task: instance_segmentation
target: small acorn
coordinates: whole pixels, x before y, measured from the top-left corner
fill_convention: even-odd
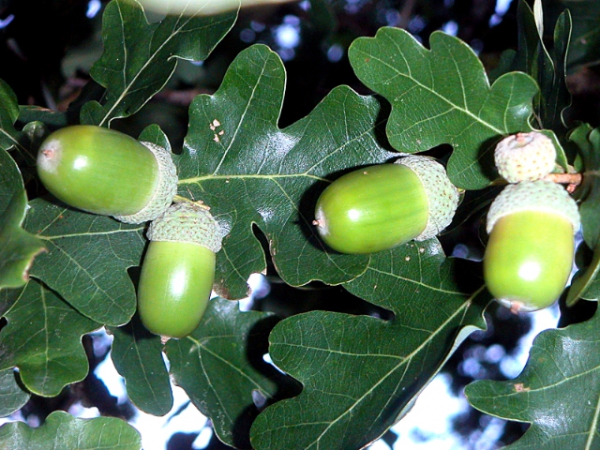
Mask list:
[[[50,134],[41,144],[37,159],[37,170],[42,182],[49,192],[68,205],[92,213],[112,216],[121,221],[128,223],[140,223],[152,220],[163,212],[171,203],[177,189],[177,174],[170,152],[160,146],[147,142],[140,142],[121,132],[101,127],[89,125],[75,125],[60,129]]]
[[[147,232],[147,236],[150,242],[143,261],[138,288],[138,311],[142,322],[149,331],[165,337],[180,338],[187,336],[197,327],[208,304],[214,283],[216,254],[221,249],[222,235],[220,227],[208,210],[206,206],[191,202],[182,202],[171,205],[165,213],[151,223]]]
[[[519,133],[506,137],[497,144],[494,154],[496,166],[500,175],[510,183],[517,183],[523,181],[532,181],[541,179],[552,172],[556,165],[556,149],[551,139],[539,132],[529,132],[527,133]]]
[[[349,254],[366,254],[386,250],[414,239],[420,241],[434,237],[450,224],[459,202],[459,191],[449,180],[443,166],[432,158],[420,155],[411,155],[399,159],[393,164],[374,165],[345,174],[330,184],[321,194],[316,205],[314,224],[320,236],[327,245],[338,252]]]
[[[495,199],[490,207],[487,218],[487,230],[489,237],[483,260],[484,279],[490,293],[502,304],[510,308],[513,312],[543,309],[553,304],[559,297],[565,288],[573,266],[574,250],[574,235],[580,227],[580,217],[576,203],[561,185],[549,181],[539,180],[523,182],[506,186]]]

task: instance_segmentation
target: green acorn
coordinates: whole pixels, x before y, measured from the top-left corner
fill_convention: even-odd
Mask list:
[[[132,223],[139,223],[151,220],[161,214],[171,203],[177,189],[177,176],[170,152],[159,146],[146,142],[140,142],[125,134],[111,129],[88,125],[76,125],[63,128],[52,133],[44,140],[39,150],[37,160],[37,170],[43,185],[58,199],[71,206],[92,213],[112,216],[123,222]]]
[[[327,245],[338,252],[350,254],[366,254],[386,250],[414,239],[420,241],[434,237],[450,224],[459,202],[459,191],[449,180],[443,166],[432,158],[420,155],[402,157],[394,163],[371,166],[348,173],[331,183],[323,192],[317,201],[314,222],[321,237]]]
[[[574,250],[574,235],[580,227],[580,217],[576,203],[562,186],[549,181],[527,181],[505,187],[491,205],[487,218],[487,230],[489,237],[483,260],[484,277],[488,290],[499,302],[508,307],[514,312],[539,310],[552,305],[559,297],[565,288],[573,266]]]
[[[147,233],[150,242],[143,261],[138,290],[138,311],[142,322],[147,329],[156,334],[167,337],[180,338],[187,336],[198,326],[210,298],[214,281],[216,254],[221,248],[222,234],[218,224],[205,206],[190,202],[174,203],[158,218],[151,223]]]
[[[527,133],[519,133],[507,137],[498,143],[495,149],[495,163],[499,173],[504,179],[510,183],[517,183],[523,181],[531,181],[541,179],[552,172],[556,165],[556,149],[551,139],[539,132],[531,132]]]

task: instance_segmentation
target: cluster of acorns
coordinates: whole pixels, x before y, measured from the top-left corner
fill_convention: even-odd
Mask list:
[[[489,235],[483,262],[485,283],[489,291],[496,299],[514,312],[538,310],[553,305],[565,287],[572,269],[574,253],[574,236],[581,224],[576,203],[563,186],[543,179],[555,169],[556,151],[552,141],[540,132],[512,134],[496,146],[495,159],[499,174],[509,183],[495,199],[489,209],[486,228]],[[341,176],[326,188],[317,201],[314,224],[323,241],[331,248],[341,253],[354,254],[366,254],[387,250],[412,240],[420,241],[436,236],[451,223],[459,202],[459,191],[449,180],[442,165],[431,158],[419,155],[404,156],[394,163],[366,167]]]
[[[150,331],[161,336],[179,338],[186,336],[197,327],[207,306],[214,282],[216,253],[221,249],[222,231],[206,206],[194,201],[174,201],[178,178],[170,151],[148,142],[140,142],[120,132],[96,126],[75,125],[58,130],[48,136],[39,149],[37,167],[41,181],[54,196],[69,205],[91,213],[112,216],[125,223],[151,222],[146,235],[150,242],[144,258],[138,288],[138,311],[143,324]],[[502,140],[495,149],[495,160],[500,175],[509,183],[491,204],[487,219],[488,240],[483,263],[485,283],[493,296],[515,312],[541,309],[554,303],[566,286],[573,265],[574,235],[581,225],[577,205],[563,186],[543,179],[555,169],[556,152],[552,141],[540,132],[514,134]],[[443,166],[433,158],[421,155],[403,156],[394,163],[366,167],[341,176],[326,188],[317,201],[314,224],[323,241],[332,249],[346,254],[368,254],[387,250],[413,240],[422,241],[438,235],[451,223],[460,200],[460,192],[450,181]]]
[[[144,257],[138,288],[138,311],[143,324],[150,331],[161,336],[179,338],[189,335],[198,325],[207,306],[212,290],[215,272],[215,255],[221,248],[222,234],[218,224],[203,204],[190,201],[173,202],[177,191],[177,173],[169,150],[148,142],[140,142],[120,132],[96,126],[77,125],[63,128],[50,134],[40,146],[37,159],[37,170],[42,182],[49,192],[66,204],[94,214],[112,216],[123,222],[135,224],[151,221],[147,234],[150,243]]]

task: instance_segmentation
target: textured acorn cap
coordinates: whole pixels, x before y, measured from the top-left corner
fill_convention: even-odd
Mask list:
[[[156,190],[152,198],[144,208],[136,213],[131,215],[122,215],[114,216],[114,218],[122,222],[135,224],[153,220],[163,213],[169,206],[172,202],[177,190],[177,183],[178,179],[177,175],[176,168],[173,162],[171,152],[160,146],[149,142],[142,141],[141,143],[151,151],[155,157],[159,167],[158,174],[159,178]]]
[[[198,244],[207,248],[215,253],[220,250],[223,236],[222,231],[218,224],[211,214],[206,206],[197,203],[189,202],[180,202],[172,205],[159,217],[151,223],[147,232],[147,237],[152,241],[187,242]]]
[[[494,155],[495,159],[495,163],[499,173],[504,179],[510,183],[515,183],[523,181],[531,181],[540,179],[551,173],[555,169],[556,150],[552,140],[543,134],[538,132],[531,132],[527,133],[519,133],[506,137],[497,144]]]
[[[576,202],[568,193],[563,186],[550,181],[538,180],[536,181],[526,181],[506,186],[494,200],[491,205],[488,213],[486,229],[489,235],[492,231],[494,226],[499,219],[512,213],[524,211],[540,211],[557,214],[570,221],[573,226],[573,234],[577,232],[580,226],[580,216]]]
[[[445,168],[433,158],[421,155],[409,155],[394,162],[397,164],[401,164],[413,170],[419,178],[425,190],[429,204],[429,217],[428,222],[424,230],[415,240],[420,241],[429,239],[437,235],[441,232],[451,223],[458,205],[460,196],[458,190],[451,182],[447,176]]]

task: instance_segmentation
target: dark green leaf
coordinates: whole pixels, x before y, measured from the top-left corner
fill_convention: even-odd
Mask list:
[[[100,323],[116,326],[129,322],[136,308],[136,300],[134,287],[127,273],[128,268],[139,265],[146,240],[143,234],[144,225],[128,225],[107,217],[80,212],[40,198],[33,201],[25,223],[25,228],[43,238],[49,252],[38,257],[31,270],[31,275],[41,280],[58,293],[81,313]]]
[[[28,281],[28,272],[33,260],[40,252],[44,251],[44,245],[42,241],[20,227],[25,217],[27,206],[27,198],[22,178],[19,169],[9,154],[4,150],[0,149],[0,289],[8,287],[21,287]]]
[[[588,124],[582,124],[571,132],[569,139],[577,145],[584,165],[583,179],[583,183],[575,193],[581,201],[579,209],[582,223],[583,237],[587,245],[592,249],[596,248],[600,242],[600,129],[592,129]]]
[[[304,387],[300,395],[268,407],[257,419],[252,429],[252,442],[256,449],[359,449],[379,437],[409,409],[414,398],[440,369],[447,358],[470,332],[485,325],[481,315],[489,297],[471,263],[445,258],[437,241],[432,240],[418,244],[414,243],[374,255],[366,273],[345,285],[350,292],[394,312],[396,317],[388,322],[372,317],[315,311],[291,317],[279,323],[270,335],[270,355],[277,366],[303,383]],[[467,285],[461,287],[455,277],[460,272]]]
[[[0,370],[18,367],[22,382],[31,392],[44,396],[57,396],[67,384],[82,380],[88,374],[88,360],[81,343],[82,335],[99,328],[100,324],[94,322],[83,316],[54,294],[34,281],[30,281],[23,289],[5,292],[4,295],[13,297],[12,306],[5,315],[8,324],[0,331]]]
[[[81,114],[82,123],[106,126],[115,118],[128,116],[136,112],[149,100],[164,87],[175,69],[178,58],[197,61],[205,59],[233,25],[238,13],[233,12],[216,16],[205,16],[201,17],[168,15],[158,23],[149,24],[140,5],[134,0],[113,0],[106,7],[103,17],[103,33],[104,51],[101,57],[93,66],[90,72],[94,80],[106,88],[106,95],[102,105],[92,101],[84,107]]]
[[[365,270],[369,257],[343,255],[325,252],[311,225],[317,196],[331,178],[338,176],[341,171],[367,164],[381,163],[397,155],[382,147],[377,127],[383,113],[380,103],[372,97],[361,97],[347,87],[336,88],[306,117],[283,130],[277,127],[285,86],[285,70],[279,57],[265,46],[256,45],[240,53],[231,65],[219,90],[212,96],[203,95],[196,98],[190,108],[190,124],[183,155],[177,159],[180,195],[205,202],[228,233],[217,261],[217,293],[228,298],[241,298],[247,295],[247,279],[250,274],[265,271],[265,258],[259,242],[253,234],[253,223],[265,234],[279,273],[286,282],[293,285],[301,285],[317,278],[333,285],[354,278]]]
[[[398,150],[411,153],[425,151],[441,144],[453,144],[454,151],[448,163],[448,175],[457,186],[467,189],[484,188],[496,175],[493,168],[493,147],[502,136],[531,129],[532,99],[538,91],[535,81],[524,73],[514,72],[503,75],[490,86],[482,64],[471,48],[458,39],[440,32],[433,33],[430,37],[431,50],[426,49],[405,30],[386,27],[379,29],[375,38],[358,38],[349,49],[350,61],[358,77],[367,86],[387,99],[393,105],[386,131],[391,144]]]
[[[19,110],[17,98],[10,86],[0,79],[0,149],[7,150],[19,146],[19,132],[13,127],[19,115]]]
[[[552,52],[548,50],[538,29],[535,18],[530,6],[523,0],[519,0],[517,18],[518,18],[519,48],[512,65],[511,69],[525,72],[538,82],[540,92],[535,101],[536,117],[539,123],[539,127],[549,129],[563,137],[566,131],[566,126],[563,120],[563,111],[571,105],[571,97],[566,85],[566,62],[572,27],[571,17],[568,11],[563,12],[558,18],[554,28]],[[565,157],[559,154],[561,160]]]
[[[253,401],[253,394],[260,393],[267,401],[273,398],[277,392],[278,386],[277,380],[281,378],[277,371],[261,359],[266,350],[267,338],[276,318],[268,314],[256,312],[241,312],[237,303],[215,297],[210,302],[199,326],[189,338],[178,340],[171,339],[166,346],[166,352],[171,364],[171,370],[175,383],[184,388],[194,404],[201,412],[210,417],[217,435],[224,442],[237,448],[249,448],[248,433],[251,424],[258,411]]]
[[[130,324],[122,327],[109,329],[114,336],[111,352],[112,359],[119,374],[125,378],[127,393],[132,402],[140,409],[150,414],[161,416],[169,412],[174,404],[169,375],[162,356],[163,347],[160,337],[149,333],[143,326],[136,315]]]
[[[17,381],[17,375],[13,369],[8,369],[0,370],[0,417],[5,417],[17,411],[30,399],[30,393],[24,390]]]
[[[532,424],[524,436],[506,449],[587,449],[598,448],[600,431],[598,416],[600,409],[598,393],[600,389],[600,339],[598,332],[600,325],[600,312],[591,320],[562,329],[544,331],[537,336],[530,351],[530,357],[523,372],[515,379],[508,382],[478,381],[468,386],[465,392],[470,403],[476,408],[488,414],[513,421],[528,422]]]
[[[76,419],[67,413],[60,411],[55,411],[47,417],[45,423],[38,428],[32,428],[21,422],[16,422],[3,425],[0,429],[0,448],[7,449],[48,450],[86,449],[141,450],[141,438],[137,430],[118,418],[101,417],[92,419]]]
[[[600,3],[595,0],[561,0],[560,6],[568,8],[573,18],[573,36],[568,57],[570,70],[575,70],[584,66],[596,64],[600,61]]]

